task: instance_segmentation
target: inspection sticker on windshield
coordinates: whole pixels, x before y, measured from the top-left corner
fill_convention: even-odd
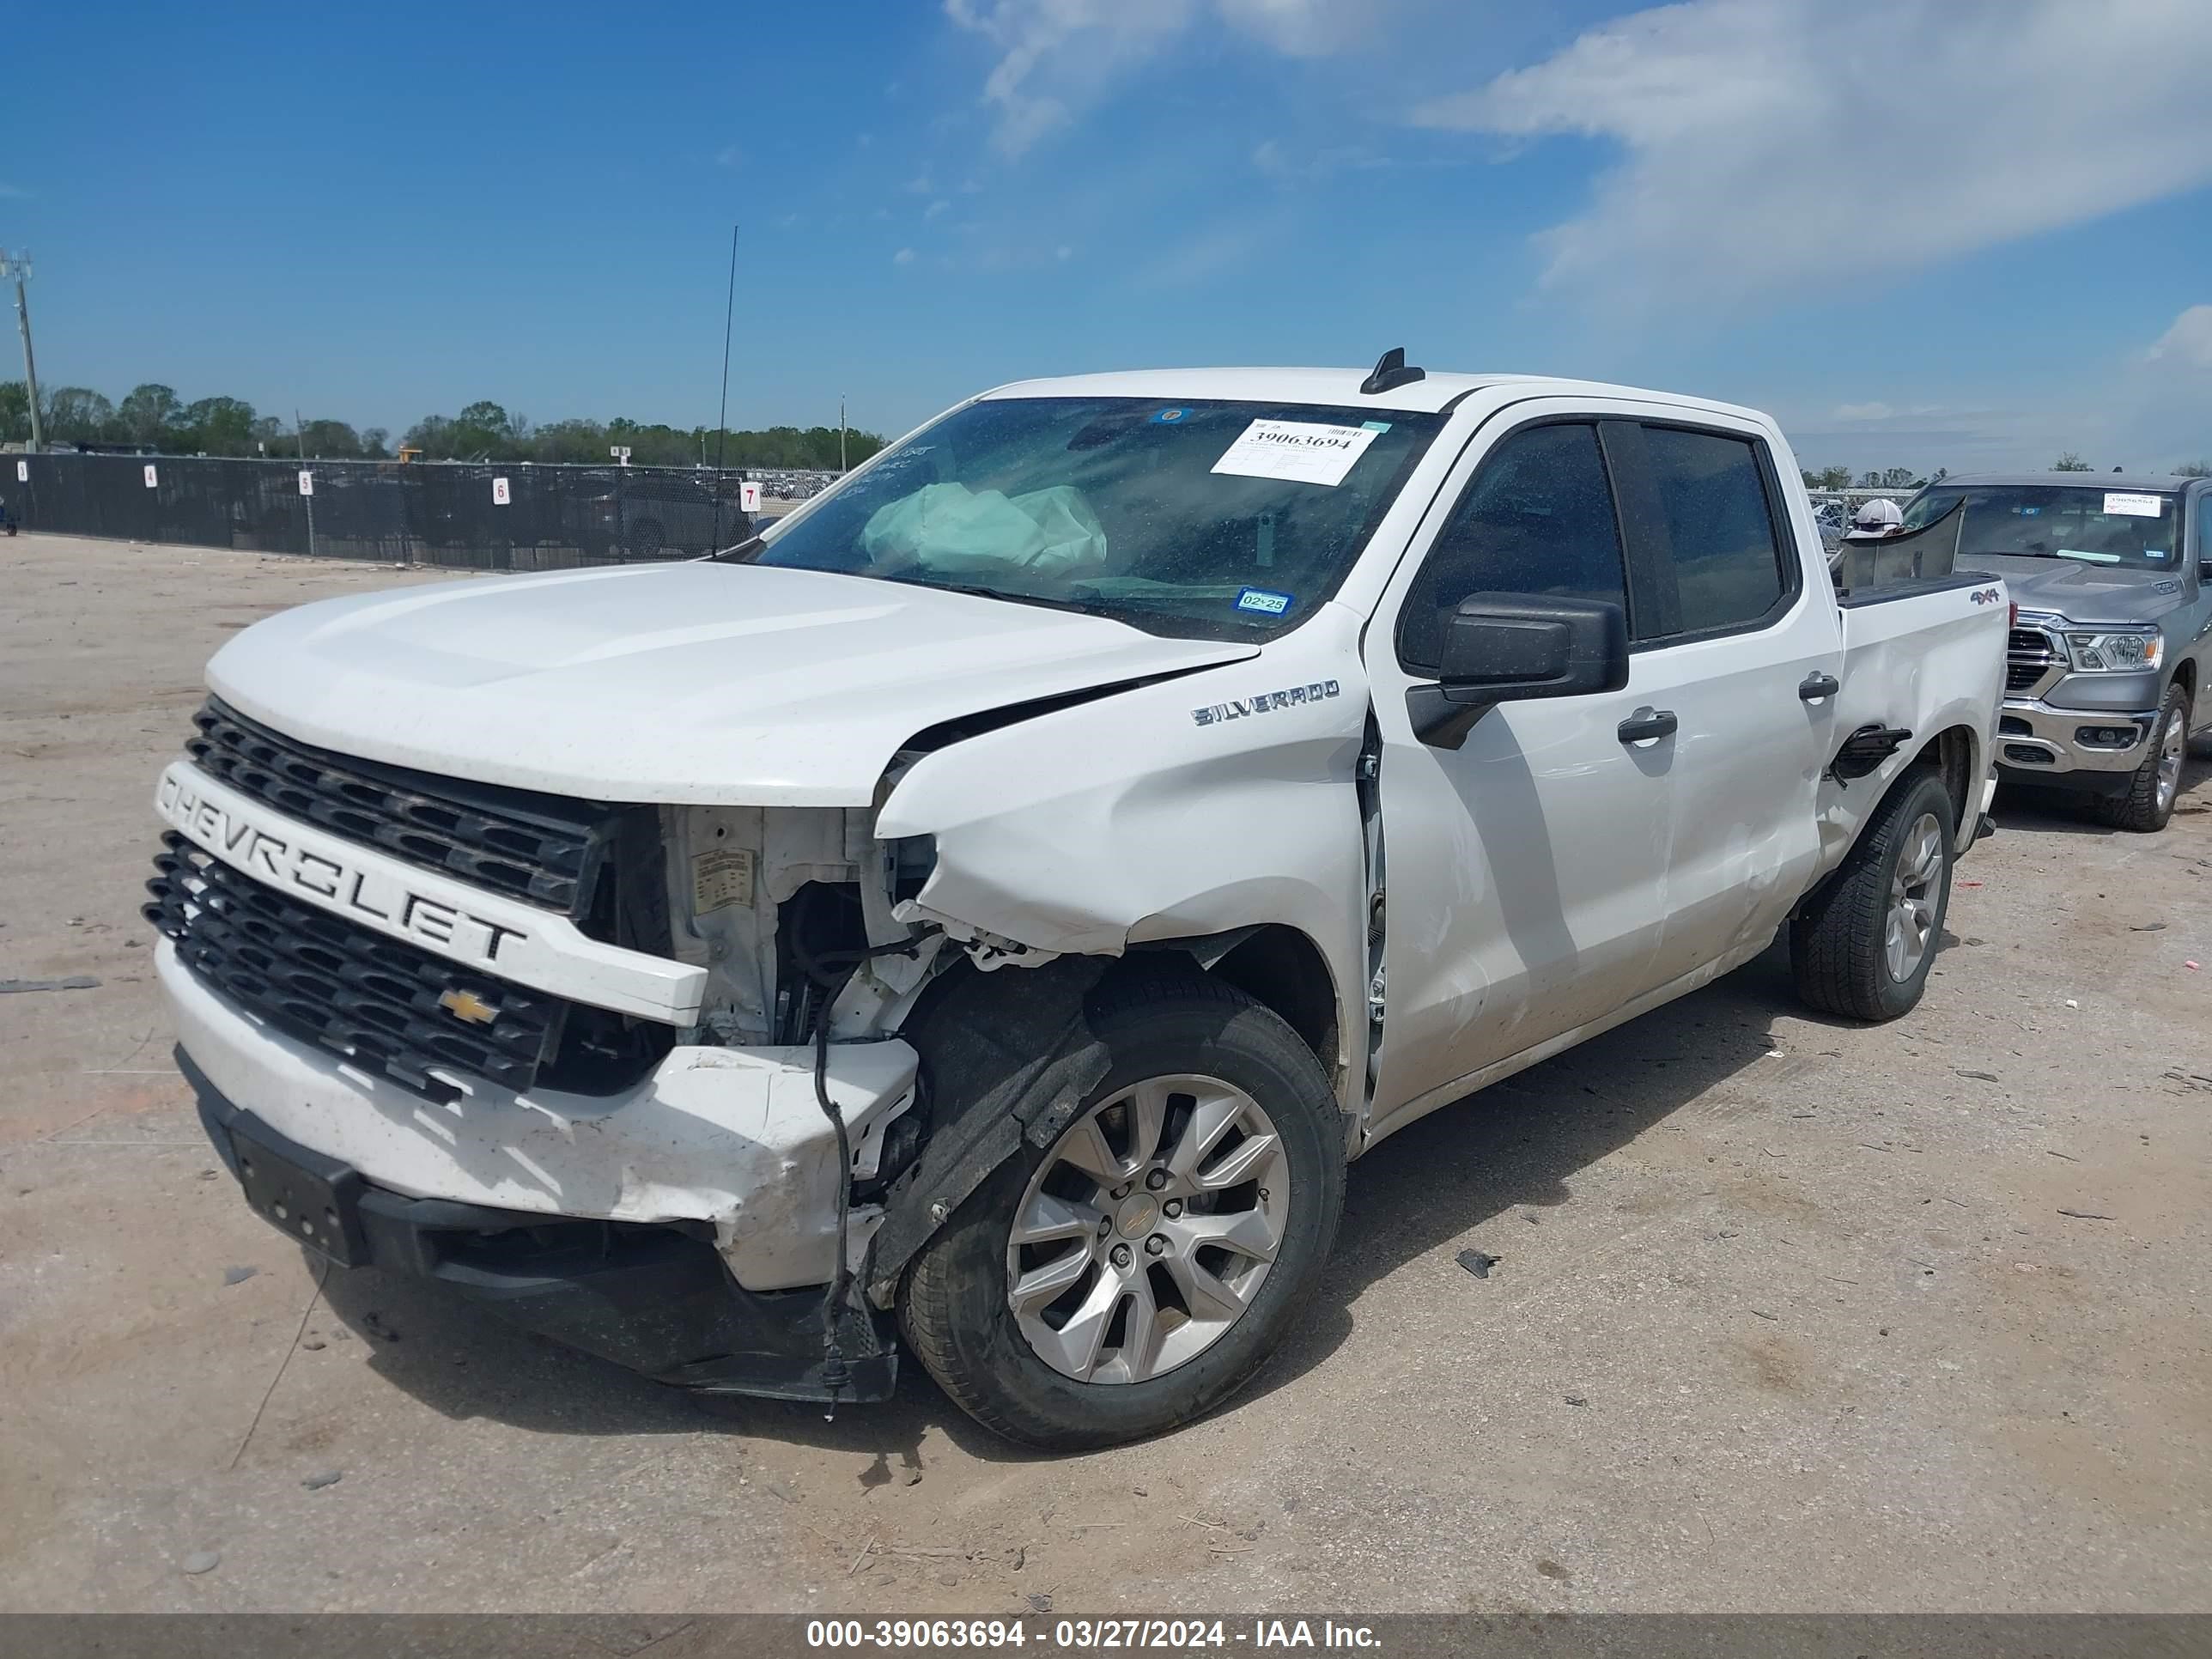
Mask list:
[[[2149,494],[2108,492],[2104,496],[2103,512],[2106,514],[2119,514],[2156,518],[2161,515],[2165,504],[2160,496]]]
[[[1211,469],[1212,473],[1288,480],[1334,487],[1339,485],[1378,434],[1364,428],[1261,419],[1253,421]]]
[[[1246,586],[1240,593],[1236,602],[1236,608],[1241,611],[1277,616],[1285,614],[1293,601],[1293,595]]]

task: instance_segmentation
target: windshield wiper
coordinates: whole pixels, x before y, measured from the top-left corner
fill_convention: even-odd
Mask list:
[[[765,534],[755,535],[744,541],[732,547],[714,552],[707,556],[709,562],[747,562],[740,556],[751,552],[756,552],[765,545]]]
[[[934,580],[895,576],[878,578],[900,585],[1093,615],[1111,614],[1098,605],[1073,599],[1057,599],[1016,591],[1002,590],[981,584],[949,582]]]

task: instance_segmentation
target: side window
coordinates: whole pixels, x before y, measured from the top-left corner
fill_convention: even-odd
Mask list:
[[[1679,598],[1679,628],[1690,634],[1753,625],[1773,610],[1789,588],[1785,565],[1755,447],[1750,441],[1709,433],[1647,426],[1645,441],[1650,471],[1671,546]]]
[[[1612,497],[1593,424],[1571,423],[1533,427],[1506,437],[1486,459],[1437,537],[1407,596],[1399,629],[1399,655],[1409,671],[1434,673],[1439,665],[1443,623],[1470,594],[1486,592],[1538,593],[1607,601],[1626,606],[1623,559]]]

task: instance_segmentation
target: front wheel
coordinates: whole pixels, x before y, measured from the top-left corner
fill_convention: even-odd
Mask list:
[[[2100,821],[2111,826],[2140,833],[2152,833],[2162,830],[2170,819],[2178,797],[2184,762],[2187,752],[2191,705],[2185,689],[2179,684],[2168,688],[2146,758],[2129,778],[2127,788],[2117,794],[2096,798],[2094,809]]]
[[[1202,1413],[1243,1384],[1277,1345],[1311,1291],[1333,1240],[1344,1194],[1345,1140],[1342,1115],[1316,1056],[1279,1017],[1234,988],[1210,980],[1131,986],[1096,1012],[1091,1031],[1105,1051],[1106,1073],[1048,1149],[1028,1146],[985,1182],[915,1259],[900,1305],[908,1345],[955,1402],[986,1425],[1017,1442],[1060,1450],[1108,1445],[1158,1433]]]
[[[1910,1011],[1919,1001],[1939,944],[1950,890],[1955,841],[1953,800],[1940,775],[1917,769],[1905,774],[1863,830],[1836,876],[1807,902],[1790,925],[1790,941],[1793,974],[1800,996],[1816,1010],[1872,1021],[1893,1019]]]

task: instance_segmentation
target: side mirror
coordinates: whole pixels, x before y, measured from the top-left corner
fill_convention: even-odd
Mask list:
[[[1483,713],[1502,702],[1586,695],[1620,690],[1627,684],[1630,671],[1627,627],[1624,609],[1616,604],[1532,594],[1478,593],[1462,602],[1443,628],[1437,684],[1409,689],[1407,708],[1416,732],[1425,743],[1455,750]]]

